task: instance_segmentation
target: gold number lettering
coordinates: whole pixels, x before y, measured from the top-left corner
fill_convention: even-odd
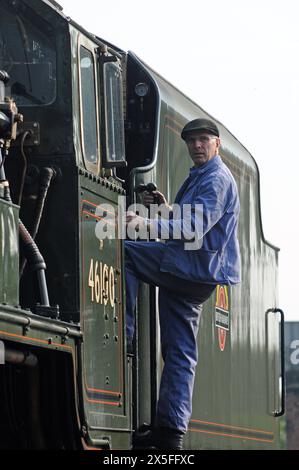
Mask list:
[[[108,302],[108,298],[109,292],[108,294],[109,286],[109,269],[107,265],[105,263],[103,270],[103,293],[104,305],[106,306]]]
[[[115,290],[114,275],[114,271],[113,267],[110,267],[109,278],[109,283],[110,297],[110,301],[111,307],[114,307],[115,301]]]
[[[91,301],[94,302],[94,271],[93,267],[94,263],[93,259],[91,259],[90,266],[88,282],[88,285],[91,289]]]
[[[98,271],[98,260],[95,264],[94,280],[94,284],[95,296],[96,303],[99,303],[100,301],[100,292],[101,288],[100,284],[100,277]]]
[[[114,268],[103,263],[92,259],[91,258],[90,263],[88,281],[88,285],[91,290],[91,302],[94,302],[106,305],[107,305],[109,301],[112,308],[115,306],[115,277]]]

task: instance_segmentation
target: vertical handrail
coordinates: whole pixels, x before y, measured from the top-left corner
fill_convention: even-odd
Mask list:
[[[154,426],[155,422],[158,393],[157,372],[157,325],[156,302],[156,286],[150,286],[150,349],[150,372],[151,394],[151,425]]]
[[[285,330],[284,325],[285,321],[284,312],[279,308],[275,308],[268,310],[273,312],[274,313],[279,313],[280,315],[280,352],[281,368],[280,373],[281,371],[281,406],[279,411],[275,411],[274,413],[274,417],[279,417],[285,414],[286,393],[285,378],[285,345],[284,332]]]

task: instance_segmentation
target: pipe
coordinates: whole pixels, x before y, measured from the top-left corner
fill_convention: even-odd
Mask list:
[[[20,313],[14,308],[7,305],[0,305],[0,320],[2,321],[27,327],[40,329],[41,331],[52,332],[59,335],[63,336],[67,336],[70,338],[75,338],[79,340],[83,340],[83,334],[78,325],[78,328],[72,327],[68,324],[63,324],[63,322],[59,321],[59,325],[56,321],[45,317],[41,320],[36,317],[35,315],[30,312],[20,310]]]
[[[52,168],[46,166],[43,170],[41,182],[39,192],[39,196],[37,202],[35,220],[31,235],[34,240],[36,236],[39,228],[40,223],[43,213],[45,202],[47,195],[52,180],[56,175],[56,171]]]
[[[44,306],[50,306],[48,293],[46,279],[45,274],[45,270],[43,269],[41,269],[37,271],[37,276],[39,285],[39,289],[41,301],[41,305]]]
[[[43,213],[45,203],[47,196],[48,191],[52,180],[56,175],[56,171],[52,168],[45,167],[43,170],[42,180],[40,185],[39,194],[37,202],[37,206],[35,212],[34,224],[30,234],[33,240],[35,240],[37,233],[39,229],[40,223]],[[26,256],[21,263],[20,272],[20,277],[22,277],[27,261]]]
[[[24,224],[19,219],[19,229],[20,237],[23,243],[25,255],[30,264],[33,271],[38,271],[38,279],[40,290],[41,304],[44,306],[50,306],[49,302],[48,291],[45,274],[46,266],[44,259],[39,250],[36,244],[29,233]],[[9,188],[8,184],[5,188],[4,199],[8,202],[12,202]],[[0,159],[1,169],[3,176],[4,181],[6,181],[5,171],[4,171],[1,148],[0,149]]]
[[[46,266],[44,259],[39,250],[36,244],[29,233],[24,225],[20,219],[19,226],[20,236],[24,247],[25,255],[33,271],[37,271],[37,275],[38,279],[41,305],[46,306],[50,306],[49,301],[48,291],[45,274]]]
[[[38,364],[38,360],[36,356],[30,352],[10,349],[5,348],[5,363],[15,364],[19,365],[23,365],[29,367],[34,367]]]

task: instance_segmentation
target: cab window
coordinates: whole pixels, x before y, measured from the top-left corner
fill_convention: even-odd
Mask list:
[[[8,94],[12,95],[16,102],[17,106],[42,106],[50,104],[56,100],[56,51],[54,31],[50,25],[25,7],[21,11],[16,2],[6,2],[0,1],[0,70],[5,70],[10,76],[9,87]]]
[[[97,106],[96,86],[95,81],[95,66],[93,54],[88,49],[81,45],[80,50],[80,70],[81,80],[80,84],[81,88],[81,114],[82,144],[85,163],[87,168],[92,171],[96,171],[97,167],[98,157],[97,116],[96,106]]]
[[[103,75],[104,75],[105,110],[106,124],[106,166],[117,166],[125,164],[125,150],[124,127],[123,93],[122,86],[122,79],[121,70],[118,64],[113,62],[104,63]]]

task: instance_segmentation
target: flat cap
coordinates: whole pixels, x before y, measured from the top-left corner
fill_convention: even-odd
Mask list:
[[[181,136],[183,140],[185,140],[188,133],[196,131],[201,132],[206,132],[212,135],[214,135],[218,137],[220,136],[218,127],[217,127],[215,123],[207,119],[196,119],[187,123],[183,129],[181,133]]]

